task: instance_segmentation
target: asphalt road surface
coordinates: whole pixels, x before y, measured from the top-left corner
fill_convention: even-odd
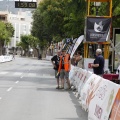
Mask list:
[[[52,65],[50,61],[33,59],[31,58],[24,58],[16,57],[13,61],[5,63],[0,63],[0,120],[87,120],[87,114],[81,107],[78,100],[75,96],[72,91],[60,90],[56,90],[56,81],[54,77],[54,70],[52,69]]]

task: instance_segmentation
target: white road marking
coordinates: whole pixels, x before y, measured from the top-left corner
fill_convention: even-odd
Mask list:
[[[9,73],[7,72],[0,72],[0,74],[2,74],[3,75]]]
[[[16,72],[12,75],[22,75],[22,73],[20,72]]]
[[[37,76],[36,75],[35,73],[29,73],[28,76],[33,77]]]
[[[17,84],[19,81],[14,82]]]
[[[0,97],[0,101],[2,98],[3,97]]]
[[[8,92],[13,88],[11,87],[8,89],[7,90]]]
[[[22,76],[19,78],[23,78],[23,76]]]
[[[39,75],[35,77],[42,78],[55,78],[55,76],[47,75],[43,74],[45,75]]]
[[[49,74],[43,74],[43,76],[52,76]]]

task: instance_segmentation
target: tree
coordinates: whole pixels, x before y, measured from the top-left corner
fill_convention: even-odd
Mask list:
[[[76,38],[74,37],[78,37],[82,34],[84,34],[85,19],[86,9],[86,2],[83,0],[65,0],[66,5],[64,6],[66,6],[65,9],[65,16],[64,18],[65,22],[64,26],[65,30],[64,33],[65,31],[67,35],[66,36],[72,37]]]
[[[39,42],[41,41],[37,40],[39,39],[31,35],[21,35],[21,40],[17,45],[17,46],[22,48],[24,50],[24,54],[25,56],[28,55],[29,51],[31,48],[37,50],[39,56],[39,54],[38,47],[40,43]]]
[[[10,42],[11,39],[10,39],[13,35],[14,34],[14,30],[13,26],[9,23],[5,23],[1,21],[0,22],[0,54],[3,54],[4,51],[3,50],[4,45],[5,45],[9,44],[7,43]]]
[[[8,31],[7,35],[8,33],[8,39],[9,41],[6,40],[6,43],[10,42],[10,39],[9,38],[13,37],[15,29],[14,31],[14,28],[12,24],[7,22],[6,24],[5,22],[7,33]]]
[[[48,41],[46,42],[51,43],[52,39],[56,37],[54,36],[58,36],[59,40],[60,41],[63,35],[62,29],[63,25],[63,20],[64,16],[63,15],[61,6],[62,6],[60,2],[59,1],[61,0],[55,1],[57,0],[50,1],[52,0],[45,0],[41,2],[38,8],[37,8],[33,14],[33,20],[32,35],[38,37],[41,42],[44,43],[43,41]],[[57,41],[56,39],[55,41]]]
[[[41,44],[43,44],[45,40],[46,43],[45,46],[48,42],[50,45],[51,41],[57,42],[67,37],[70,38],[70,37],[77,38],[82,34],[84,34],[85,20],[86,15],[87,17],[86,6],[87,2],[84,0],[45,0],[41,2],[40,3],[38,7],[34,12],[33,16],[33,20],[32,35],[36,37],[40,40]],[[114,0],[112,10],[113,8],[113,15],[112,19],[113,27],[120,27],[120,4],[119,0]],[[98,12],[100,16],[108,15],[108,8],[107,10],[109,4],[105,2],[103,2],[101,6],[101,7],[98,8]],[[94,15],[96,15],[96,8],[94,7],[94,3],[92,3],[91,5],[91,9],[92,8],[90,12]],[[44,45],[42,47],[46,48],[44,46]]]

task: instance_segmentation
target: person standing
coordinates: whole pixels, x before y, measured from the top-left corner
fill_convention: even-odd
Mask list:
[[[13,52],[12,60],[13,59],[15,59],[15,53]]]
[[[75,66],[81,66],[77,64],[80,62],[78,61],[82,60],[82,56],[80,55],[80,51],[77,51],[77,55],[75,55]]]
[[[62,56],[61,54],[60,59],[58,73],[60,73],[61,83],[62,81],[61,85],[62,83],[61,88],[62,89],[64,89],[64,78],[66,80],[68,85],[68,89],[69,89],[71,88],[70,83],[69,76],[69,72],[71,68],[71,66],[70,55],[66,53],[66,51],[64,48],[62,51]]]
[[[55,72],[55,77],[57,80],[57,85],[56,89],[59,89],[60,88],[59,83],[60,85],[60,81],[59,77],[60,75],[56,73],[58,73],[59,63],[60,59],[61,51],[59,51],[58,50],[57,55],[53,56],[51,59],[51,61],[53,65]]]
[[[104,65],[105,61],[104,63],[104,57],[102,55],[102,50],[101,49],[97,49],[96,52],[96,54],[95,59],[93,64],[91,64],[92,69],[93,67],[94,74],[98,75],[102,77],[102,76],[104,73]]]

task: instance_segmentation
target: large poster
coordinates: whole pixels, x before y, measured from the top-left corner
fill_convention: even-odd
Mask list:
[[[86,23],[86,41],[95,42],[104,42],[108,40],[110,36],[110,30],[111,22],[111,18],[107,18],[95,17],[88,17]]]

